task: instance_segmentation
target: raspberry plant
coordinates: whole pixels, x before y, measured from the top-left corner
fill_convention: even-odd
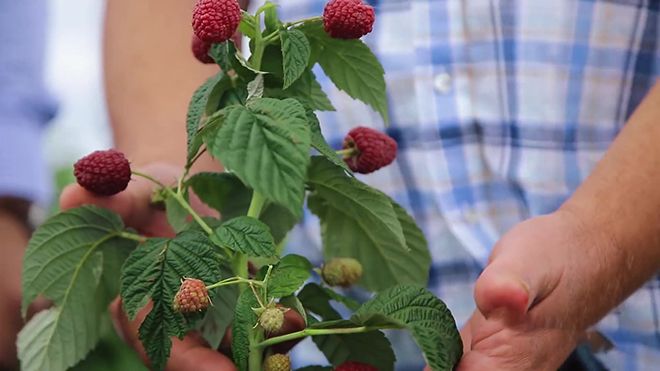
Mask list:
[[[406,211],[385,194],[359,181],[347,165],[366,174],[393,161],[397,143],[383,134],[361,128],[348,136],[343,149],[336,152],[324,139],[315,111],[334,109],[311,70],[317,63],[340,90],[372,107],[387,122],[384,70],[374,55],[358,37],[372,29],[373,9],[357,0],[332,0],[326,8],[326,16],[285,23],[279,20],[275,5],[268,2],[253,14],[240,11],[235,0],[200,0],[195,10],[193,50],[199,61],[217,63],[220,70],[193,94],[187,118],[188,150],[185,170],[176,184],[162,184],[147,174],[132,171],[133,177],[144,177],[156,183],[155,199],[164,202],[169,223],[177,234],[174,238],[151,238],[126,228],[119,216],[98,207],[86,206],[59,213],[39,228],[30,241],[23,267],[23,314],[39,294],[53,301],[51,308],[32,317],[18,337],[19,356],[24,370],[64,370],[76,364],[93,348],[107,325],[107,304],[120,293],[125,311],[131,319],[151,301],[151,308],[138,332],[153,369],[165,369],[173,337],[182,337],[191,330],[199,330],[211,347],[217,348],[229,327],[232,333],[232,356],[239,370],[255,371],[270,367],[288,368],[288,357],[272,355],[281,343],[310,336],[332,365],[346,369],[394,370],[395,356],[382,329],[410,330],[433,370],[451,370],[461,357],[462,345],[454,320],[444,304],[424,288],[431,260],[424,235]],[[316,268],[302,255],[281,255],[286,233],[302,218],[304,205],[320,218],[325,265]],[[98,182],[126,182],[126,175],[106,170],[102,153],[78,167],[86,172],[85,182],[107,194],[121,191],[124,187],[103,187]],[[226,172],[190,174],[190,167],[206,151],[221,162]],[[377,294],[362,305],[334,290],[329,285],[348,286],[356,284]],[[222,215],[220,219],[201,217],[188,203],[191,192]],[[286,334],[279,328],[291,310],[305,323],[302,329]],[[245,58],[230,38],[237,29],[249,39],[250,59]],[[354,313],[343,319],[337,305]]]

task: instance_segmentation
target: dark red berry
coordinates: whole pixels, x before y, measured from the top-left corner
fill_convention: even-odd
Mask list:
[[[195,34],[198,38],[207,43],[221,43],[230,39],[234,34],[238,28],[241,18],[241,10],[237,0],[198,0],[193,11],[192,27]]]
[[[77,180],[78,184],[94,194],[104,196],[110,196],[125,190],[131,178],[131,172],[130,163],[121,152],[112,149],[104,151],[96,151],[78,160],[74,165],[74,174]]]
[[[350,131],[344,140],[343,145],[343,149],[352,149],[355,151],[351,154],[343,159],[354,172],[365,174],[373,172],[393,162],[396,157],[397,149],[397,145],[396,141],[384,133],[378,131],[367,127],[357,127]]]
[[[193,54],[196,58],[198,60],[202,63],[207,64],[211,64],[216,62],[209,55],[209,51],[213,43],[207,43],[203,41],[193,34],[191,45],[192,50]]]
[[[336,368],[335,367],[335,371],[377,371],[379,370],[375,367],[371,365],[359,362],[352,361],[348,361],[343,363]]]
[[[323,15],[324,25],[325,30],[332,38],[349,39],[357,39],[371,32],[375,19],[375,13],[373,7],[362,2],[362,0],[332,0],[326,4]]]

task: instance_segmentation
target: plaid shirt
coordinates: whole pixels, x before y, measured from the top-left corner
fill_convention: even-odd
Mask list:
[[[385,66],[392,122],[388,131],[398,142],[400,150],[396,163],[362,180],[387,192],[411,212],[424,230],[434,257],[429,287],[444,300],[462,325],[474,309],[472,287],[495,243],[508,229],[526,218],[555,211],[587,176],[660,73],[660,0],[519,0],[381,0],[371,2],[377,10],[375,30],[365,38]],[[599,357],[608,368],[619,370],[645,370],[660,366],[660,277],[651,280],[596,326],[616,347]],[[383,128],[382,122],[374,112],[335,89],[319,69],[318,75],[338,110],[320,115],[325,136],[337,148],[348,129],[357,124]],[[281,12],[286,20],[321,14],[326,0],[280,0]],[[292,238],[291,246],[320,246],[318,221],[309,213]],[[397,339],[397,369],[419,369],[422,360],[409,357],[420,352]],[[307,348],[298,353],[304,362],[316,356]]]

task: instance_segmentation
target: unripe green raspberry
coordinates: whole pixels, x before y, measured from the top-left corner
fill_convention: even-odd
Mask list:
[[[284,354],[274,354],[265,359],[264,366],[264,371],[291,371],[291,364],[289,356]]]
[[[284,323],[284,310],[280,308],[276,307],[272,307],[265,309],[263,313],[259,316],[259,324],[267,333],[271,333],[279,331],[282,327]]]
[[[333,286],[349,287],[358,282],[362,275],[362,265],[356,260],[352,258],[333,258],[323,266],[321,271],[323,279],[328,285]]]

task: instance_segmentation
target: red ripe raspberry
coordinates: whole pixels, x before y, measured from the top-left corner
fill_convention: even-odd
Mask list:
[[[373,7],[362,2],[362,0],[332,0],[326,4],[323,15],[324,25],[325,30],[332,38],[349,39],[357,39],[371,32],[375,19],[375,13]]]
[[[104,151],[96,151],[78,160],[74,165],[74,174],[79,184],[89,191],[97,195],[104,196],[110,196],[125,190],[131,178],[131,170],[129,162],[121,152],[112,149]]]
[[[373,129],[365,127],[357,127],[350,131],[344,140],[343,145],[343,149],[354,149],[356,153],[344,159],[350,168],[357,173],[368,174],[392,163],[396,156],[397,150],[397,144],[395,140],[383,133]]]
[[[221,43],[229,40],[236,31],[239,25],[241,18],[241,10],[237,0],[198,0],[193,11],[192,27],[196,36],[206,43]]]
[[[208,54],[211,47],[213,43],[207,43],[203,41],[193,34],[191,45],[192,50],[193,54],[196,58],[198,60],[202,63],[207,64],[211,64],[216,62]]]
[[[379,370],[375,367],[371,365],[359,362],[351,361],[347,361],[342,364],[336,368],[335,367],[335,371],[377,371]]]
[[[208,291],[203,281],[191,278],[183,279],[180,287],[173,300],[173,309],[178,312],[185,314],[199,312],[206,310],[211,303],[210,297],[208,295]]]

